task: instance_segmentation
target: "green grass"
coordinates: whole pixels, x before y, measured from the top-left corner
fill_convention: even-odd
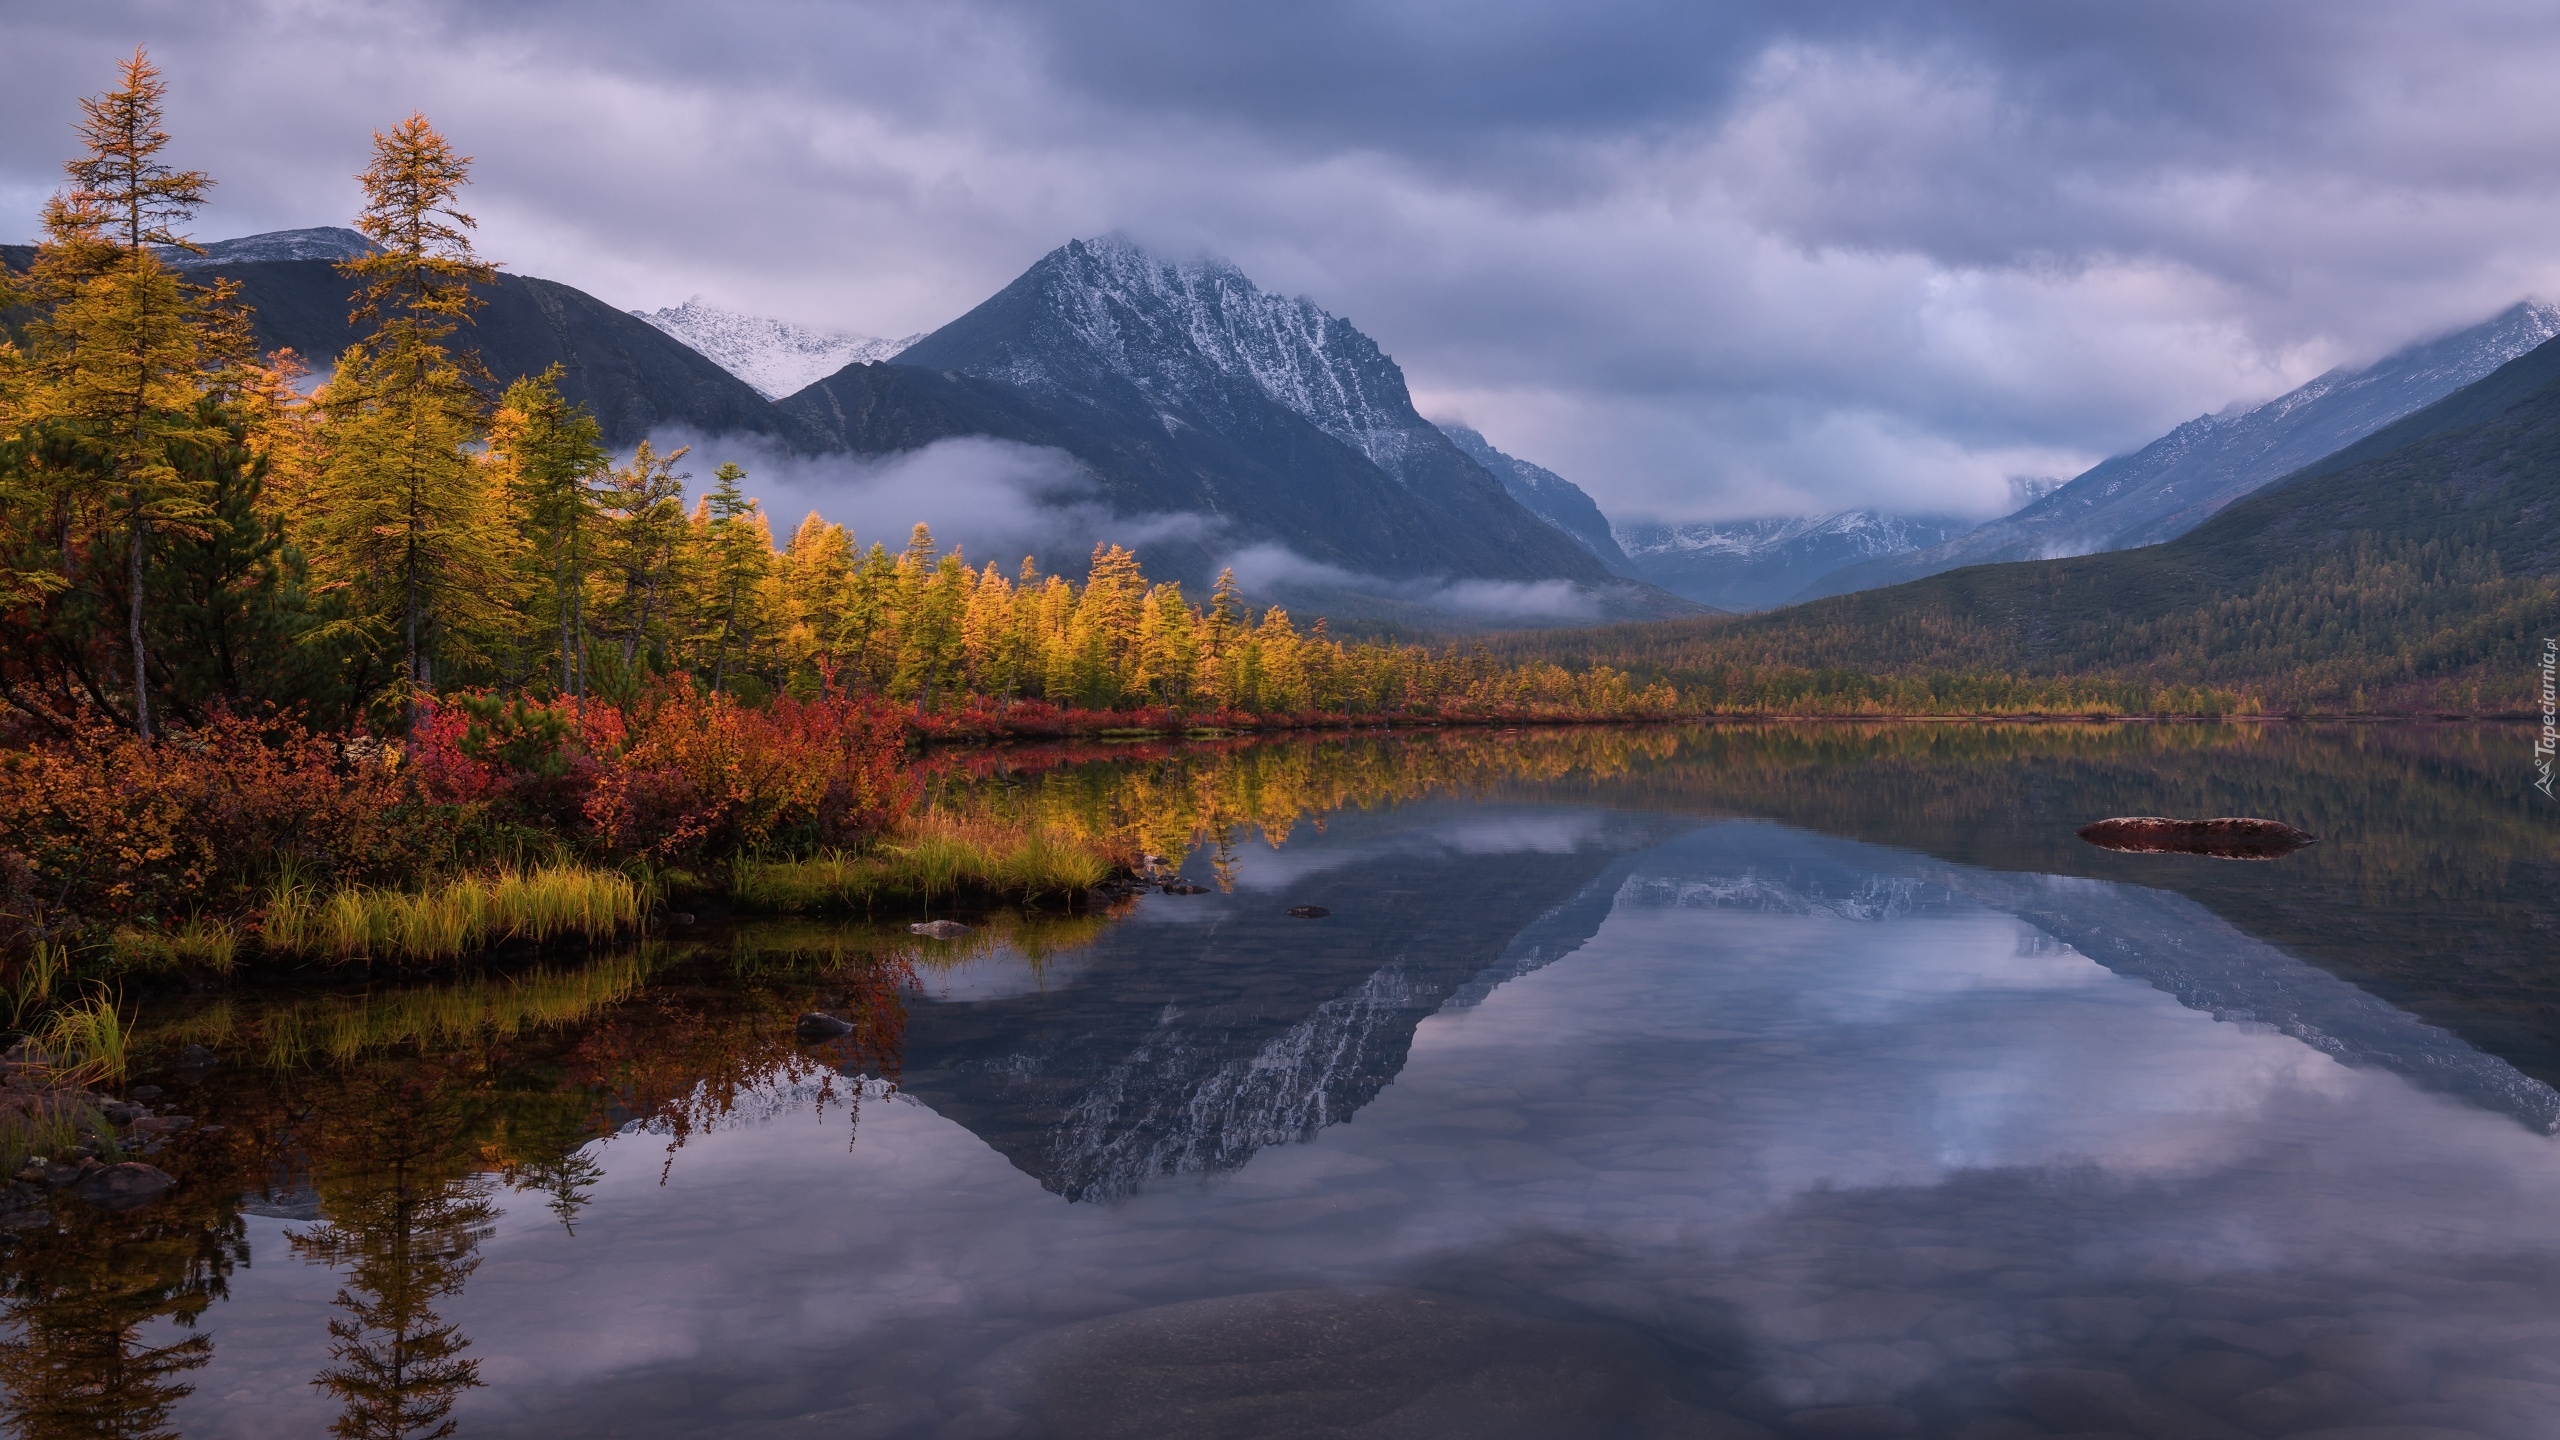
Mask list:
[[[1043,826],[1021,827],[930,814],[909,824],[902,834],[861,855],[833,851],[807,860],[772,862],[741,859],[732,866],[732,894],[740,902],[759,909],[789,911],[869,909],[878,899],[899,897],[1033,900],[1087,890],[1111,874],[1112,861],[1093,845]]]
[[[270,896],[260,933],[261,948],[270,955],[318,958],[341,962],[376,959],[416,962],[449,960],[514,939],[541,943],[567,936],[606,938],[638,927],[646,903],[640,885],[622,873],[569,865],[554,865],[453,879],[421,893],[356,886],[320,894],[304,885],[280,884]]]
[[[122,1081],[126,1073],[130,1025],[123,1016],[118,995],[102,987],[55,1008],[42,1017],[29,1036],[30,1058],[43,1067],[48,1085],[72,1088]]]
[[[13,1008],[9,1028],[23,1030],[50,1005],[54,988],[68,971],[68,958],[62,947],[39,939],[31,945],[28,956],[17,968],[10,982],[7,998]]]

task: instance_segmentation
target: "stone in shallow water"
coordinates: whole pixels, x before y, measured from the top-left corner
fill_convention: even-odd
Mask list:
[[[2129,853],[2156,854],[2189,854],[2232,859],[2276,859],[2317,842],[2313,835],[2281,822],[2253,817],[2223,817],[2198,821],[2163,817],[2118,817],[2086,825],[2077,832],[2084,841],[2102,848]]]
[[[125,1210],[139,1207],[157,1200],[175,1185],[175,1178],[153,1166],[136,1162],[126,1162],[93,1170],[78,1181],[72,1192],[83,1200],[110,1210]]]
[[[851,1034],[854,1028],[850,1023],[822,1012],[813,1011],[802,1014],[795,1023],[795,1037],[804,1043],[817,1043]]]
[[[1542,1320],[1439,1294],[1402,1289],[1268,1292],[1144,1309],[1039,1332],[1005,1346],[982,1363],[974,1378],[990,1406],[1035,1416],[1042,1433],[1058,1440],[1130,1440],[1175,1435],[1197,1440],[1286,1434],[1503,1440],[1569,1434],[1631,1434],[1663,1382],[1666,1366],[1660,1349],[1638,1332],[1613,1326]]]

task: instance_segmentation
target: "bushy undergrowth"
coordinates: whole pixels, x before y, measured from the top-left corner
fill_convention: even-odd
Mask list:
[[[223,717],[149,743],[99,720],[0,750],[0,946],[24,958],[41,942],[108,954],[127,966],[230,971],[248,946],[270,957],[439,959],[510,939],[618,933],[636,923],[642,894],[620,865],[716,865],[741,852],[804,853],[865,844],[912,808],[918,786],[903,762],[908,728],[886,703],[786,697],[758,710],[676,680],[622,707],[459,695],[429,708],[405,744],[321,737],[288,720]]]

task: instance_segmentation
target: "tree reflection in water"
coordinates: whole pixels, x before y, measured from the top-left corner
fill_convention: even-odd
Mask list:
[[[450,1413],[461,1391],[479,1384],[476,1362],[462,1356],[470,1342],[432,1308],[439,1299],[459,1292],[477,1264],[477,1245],[493,1231],[492,1184],[476,1170],[477,1088],[429,1063],[394,1076],[375,1072],[354,1077],[314,1145],[314,1169],[324,1223],[287,1236],[297,1256],[338,1269],[347,1280],[332,1302],[346,1314],[328,1321],[330,1364],[313,1381],[343,1405],[330,1431],[349,1440],[437,1440],[456,1429]]]
[[[57,1196],[47,1220],[10,1233],[5,1256],[5,1294],[0,1301],[0,1425],[26,1440],[115,1437],[125,1440],[175,1440],[169,1421],[173,1405],[193,1390],[182,1378],[211,1359],[212,1338],[194,1326],[214,1300],[225,1298],[232,1268],[248,1259],[237,1184],[209,1165],[157,1156],[191,1182],[151,1208],[117,1214]],[[153,1334],[165,1320],[184,1332],[169,1340]]]

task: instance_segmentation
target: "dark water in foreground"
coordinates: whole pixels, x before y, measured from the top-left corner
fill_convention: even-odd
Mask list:
[[[164,1071],[168,1107],[228,1128],[162,1156],[185,1183],[158,1207],[109,1217],[70,1202],[15,1237],[1,1374],[13,1405],[186,1436],[393,1434],[816,1437],[1358,1436],[2285,1437],[2369,1425],[2368,1440],[2560,1437],[2560,869],[2522,735],[2505,731],[1825,730],[1290,745],[1063,770],[1001,798],[1148,834],[1211,891],[922,949],[864,926],[698,927],[632,956],[408,992],[159,1000],[145,1016],[164,1057],[192,1038],[222,1057],[211,1071]],[[2277,863],[2108,854],[2071,838],[2088,819],[2147,812],[2268,814],[2325,837]],[[813,1051],[791,1045],[790,1017],[818,1003],[862,1021],[858,1038]]]

